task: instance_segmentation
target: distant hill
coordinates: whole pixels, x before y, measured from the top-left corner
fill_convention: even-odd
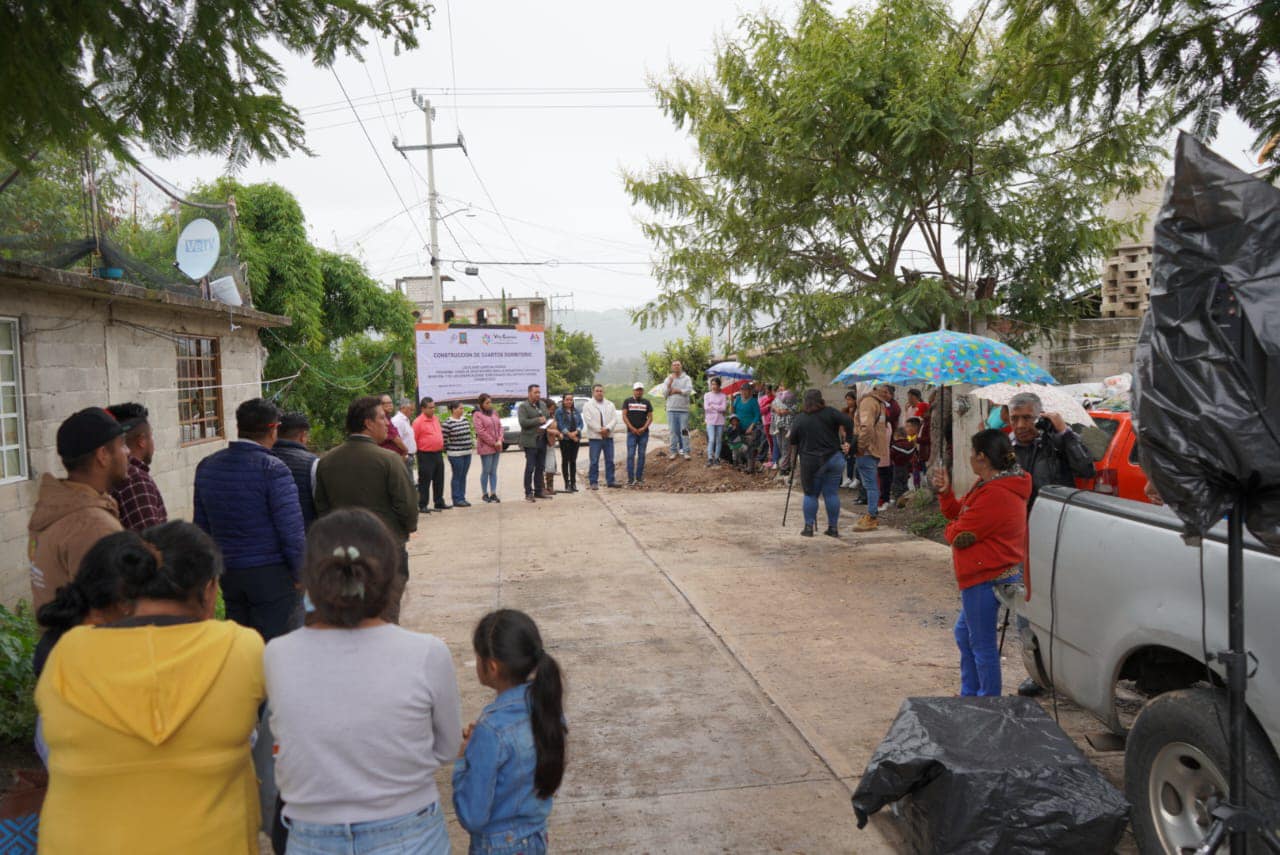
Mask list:
[[[643,330],[633,324],[627,310],[616,309],[603,311],[566,311],[559,322],[567,330],[584,331],[594,336],[606,367],[613,361],[639,358],[642,352],[659,350],[664,342],[685,336],[686,323],[678,323],[666,328],[651,328]]]

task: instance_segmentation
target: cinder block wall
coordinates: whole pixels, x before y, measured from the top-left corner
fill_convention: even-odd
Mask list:
[[[1062,384],[1098,381],[1108,376],[1132,371],[1134,356],[1142,319],[1138,317],[1125,318],[1107,318],[1079,320],[1063,330],[1055,332],[1051,340],[1044,340],[1029,350],[1029,354],[1043,366]]]
[[[194,467],[203,457],[226,446],[226,439],[235,439],[234,411],[243,400],[260,395],[261,352],[256,329],[245,325],[233,331],[229,320],[187,312],[172,306],[147,306],[5,288],[0,314],[20,318],[29,480],[0,486],[0,600],[7,603],[29,598],[27,525],[43,473],[66,476],[56,453],[55,433],[62,420],[80,408],[137,400],[149,408],[158,446],[152,468],[171,519],[191,519]],[[225,438],[180,447],[177,399],[177,352],[172,336],[181,334],[214,337],[220,340]]]

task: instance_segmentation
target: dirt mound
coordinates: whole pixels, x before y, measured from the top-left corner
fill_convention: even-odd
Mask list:
[[[678,493],[710,493],[767,490],[786,487],[786,481],[775,470],[762,470],[754,474],[739,471],[726,462],[711,468],[706,467],[706,436],[694,433],[691,437],[691,459],[687,461],[680,457],[671,457],[664,438],[652,436],[645,464],[644,481],[637,489]],[[625,453],[616,466],[618,480],[626,483]]]

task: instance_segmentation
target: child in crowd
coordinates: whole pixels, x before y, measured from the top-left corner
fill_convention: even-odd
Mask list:
[[[750,475],[759,471],[762,456],[767,445],[761,422],[749,426],[744,433],[744,441],[746,452],[746,470]]]
[[[502,608],[483,617],[472,634],[478,680],[497,693],[495,700],[484,708],[479,719],[465,729],[463,748],[453,772],[453,800],[458,821],[471,835],[469,855],[541,855],[547,851],[547,820],[564,773],[567,728],[563,716],[563,680],[557,661],[546,652],[534,620],[520,611]]]
[[[927,450],[922,441],[921,431],[922,421],[919,417],[911,417],[906,420],[906,430],[908,439],[915,445],[916,452],[912,461],[911,476],[914,489],[920,489],[922,476],[927,464],[926,454]]]
[[[890,447],[890,454],[893,470],[891,489],[891,500],[895,502],[899,508],[905,507],[910,474],[914,466],[917,455],[917,447],[915,439],[910,436],[907,427],[899,427],[895,432]]]
[[[746,437],[740,426],[740,421],[738,415],[730,415],[724,434],[724,444],[729,450],[735,467],[742,468],[747,464],[747,452]]]

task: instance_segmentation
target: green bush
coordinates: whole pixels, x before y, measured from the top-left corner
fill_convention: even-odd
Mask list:
[[[912,523],[906,527],[909,532],[918,536],[927,536],[943,529],[949,520],[939,511],[930,516]]]
[[[34,693],[36,681],[33,666],[33,654],[40,633],[32,609],[25,601],[20,601],[13,611],[0,604],[0,740],[14,742],[29,742],[34,738],[36,715]]]

